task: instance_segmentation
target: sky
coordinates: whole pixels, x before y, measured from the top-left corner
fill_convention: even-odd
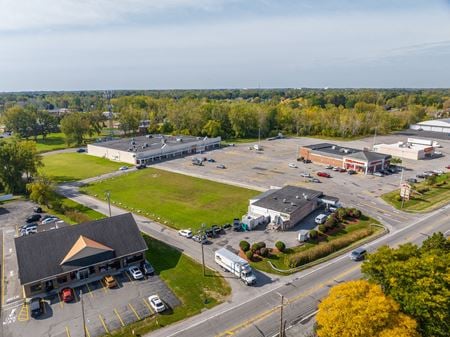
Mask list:
[[[425,88],[450,87],[450,0],[0,0],[0,91],[137,89],[264,88],[341,87],[390,88],[394,87]]]

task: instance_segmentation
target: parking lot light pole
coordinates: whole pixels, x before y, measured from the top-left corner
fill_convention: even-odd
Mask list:
[[[284,301],[284,297],[282,294],[278,293],[277,294],[281,297],[280,314],[280,324],[279,337],[285,337],[285,333],[284,324],[285,323],[283,320],[283,311]]]
[[[82,289],[80,289],[80,293],[79,293],[81,305],[82,315],[82,322],[84,334],[84,337],[87,337],[86,330],[85,319],[84,304],[82,294],[83,296]]]
[[[107,196],[108,203],[109,213],[109,217],[111,217],[111,209],[110,196],[110,192],[109,190],[105,192],[106,198]]]
[[[204,245],[203,240],[205,233],[205,224],[202,224],[202,228],[201,241],[201,246],[202,260],[203,276],[206,276],[205,264],[204,257]]]

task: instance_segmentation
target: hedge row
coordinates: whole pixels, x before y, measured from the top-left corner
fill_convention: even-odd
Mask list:
[[[307,250],[297,253],[291,256],[287,257],[288,261],[287,261],[290,268],[294,268],[299,266],[313,261],[326,256],[338,250],[348,246],[354,242],[359,240],[372,234],[374,230],[367,228],[358,230],[329,242],[320,244]]]

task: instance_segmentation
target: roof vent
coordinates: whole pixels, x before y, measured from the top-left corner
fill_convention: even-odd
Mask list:
[[[291,202],[291,206],[298,206],[293,202]]]
[[[294,198],[299,199],[299,195],[295,195],[297,196]]]
[[[287,203],[287,199],[284,198],[283,201],[283,203]]]
[[[336,146],[334,145],[333,144],[331,148],[334,150],[336,149]]]

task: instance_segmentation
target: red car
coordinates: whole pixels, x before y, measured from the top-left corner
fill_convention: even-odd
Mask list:
[[[72,289],[70,288],[63,288],[61,292],[61,298],[65,303],[70,302],[74,300],[74,294]]]
[[[331,178],[330,174],[329,174],[325,172],[317,172],[317,175],[321,177]]]
[[[450,165],[449,165],[445,167],[448,169],[450,169]]]

